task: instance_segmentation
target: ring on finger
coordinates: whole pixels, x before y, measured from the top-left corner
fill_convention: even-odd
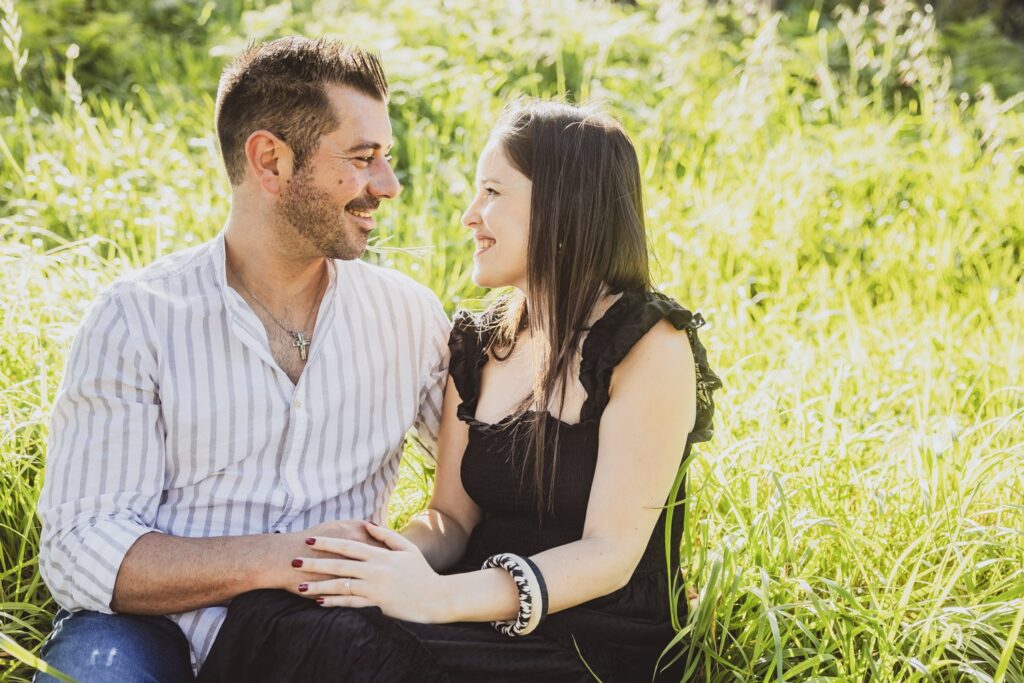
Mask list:
[[[346,577],[345,580],[346,595],[352,596],[352,581],[351,577]]]

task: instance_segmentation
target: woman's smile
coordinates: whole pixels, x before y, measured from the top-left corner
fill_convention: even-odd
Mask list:
[[[478,235],[475,237],[476,245],[476,250],[474,253],[474,257],[478,256],[489,250],[496,242],[493,238]]]

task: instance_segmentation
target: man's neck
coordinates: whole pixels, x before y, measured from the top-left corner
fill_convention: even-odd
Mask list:
[[[239,283],[271,310],[292,309],[314,299],[318,296],[324,278],[325,258],[319,255],[301,257],[282,253],[280,246],[270,240],[246,234],[229,224],[225,234],[228,282],[233,286]]]

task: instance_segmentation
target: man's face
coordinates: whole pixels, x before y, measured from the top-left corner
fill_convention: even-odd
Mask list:
[[[293,175],[275,206],[276,216],[285,229],[298,234],[317,252],[329,258],[349,260],[359,258],[365,251],[368,238],[375,226],[373,213],[383,199],[397,197],[401,187],[391,167],[389,154],[392,144],[392,131],[386,105],[351,88],[328,85],[326,89],[340,123],[338,128],[322,137],[319,147],[302,169]]]

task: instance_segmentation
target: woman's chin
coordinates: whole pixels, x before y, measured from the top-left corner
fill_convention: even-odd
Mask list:
[[[477,286],[490,289],[504,286],[503,283],[497,282],[495,278],[487,273],[483,272],[475,268],[470,278]]]

